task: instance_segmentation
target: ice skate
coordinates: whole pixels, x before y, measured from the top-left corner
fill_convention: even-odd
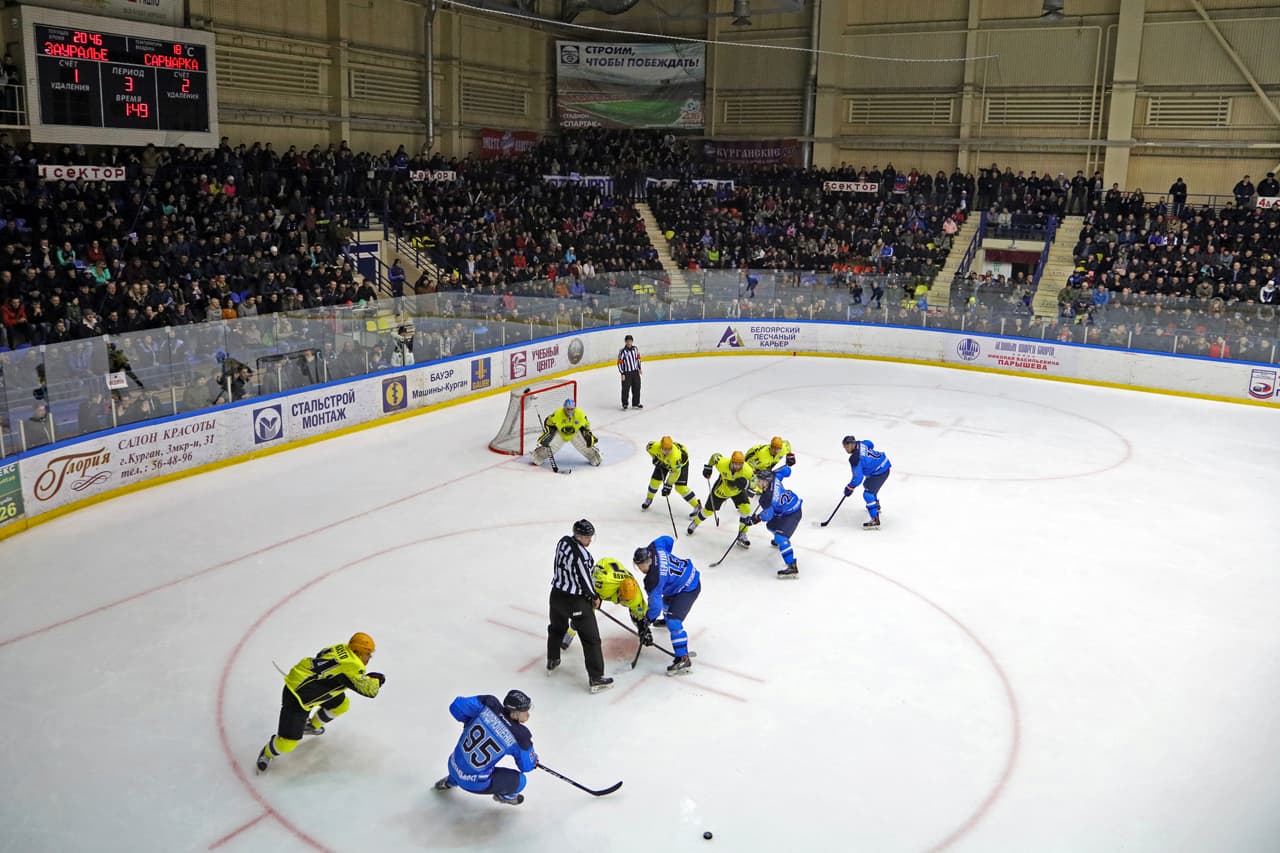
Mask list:
[[[495,802],[514,806],[522,804],[525,798],[522,794],[506,795],[494,794],[493,798]]]
[[[590,678],[589,685],[590,692],[594,694],[612,688],[614,683],[614,678],[602,676],[597,678]]]
[[[304,736],[318,736],[325,734],[325,728],[316,717],[310,717],[303,731]]]
[[[777,572],[777,577],[780,579],[797,579],[799,574],[798,561],[787,565],[784,569]]]
[[[648,496],[643,502],[641,506],[641,510],[647,510],[651,505],[653,500],[652,496]]]
[[[862,526],[864,530],[873,530],[877,529],[882,525],[878,516],[868,521],[864,522]]]
[[[750,541],[744,532],[740,532],[735,540],[735,544],[747,550],[750,546]]]
[[[697,518],[691,521],[687,528],[687,535],[693,535],[697,528],[700,523],[701,519]]]
[[[256,762],[257,772],[260,773],[266,772],[272,759],[265,748],[259,753]]]
[[[546,666],[547,674],[550,675],[561,663],[560,659],[548,659]]]
[[[644,409],[643,405],[639,403],[635,403],[632,408],[639,409]]]
[[[695,502],[691,511],[687,517],[692,518],[698,517],[702,511],[702,506],[699,502]]]
[[[687,654],[675,658],[672,663],[666,669],[667,676],[683,675],[688,673],[691,668],[691,662],[690,658]]]
[[[450,781],[449,777],[447,776],[434,783],[433,788],[438,791],[445,791],[450,789],[455,786]]]

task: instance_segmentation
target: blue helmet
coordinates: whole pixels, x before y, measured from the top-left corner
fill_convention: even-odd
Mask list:
[[[571,398],[567,398],[563,404],[563,408],[568,409],[575,409],[576,405],[575,401]]]

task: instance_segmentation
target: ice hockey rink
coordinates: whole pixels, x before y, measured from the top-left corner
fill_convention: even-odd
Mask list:
[[[614,368],[578,373],[580,404],[600,436],[606,464],[591,469],[566,446],[561,476],[485,449],[508,405],[502,393],[134,493],[82,510],[0,543],[0,668],[4,673],[0,851],[768,851],[1274,851],[1280,847],[1280,629],[1278,410],[948,369],[831,358],[707,357],[646,362],[643,411],[620,411]],[[703,591],[687,621],[697,658],[688,677],[665,677],[666,656],[648,648],[630,671],[635,640],[601,617],[611,691],[591,696],[577,643],[552,677],[544,673],[546,609],[554,544],[582,516],[598,528],[592,554],[629,561],[635,547],[673,531],[665,501],[640,511],[650,470],[643,445],[667,433],[689,446],[697,467],[712,452],[728,453],[781,434],[800,458],[788,485],[804,499],[797,582],[777,581],[781,560],[761,530],[713,570],[735,533],[725,516],[686,536],[686,505],[673,497],[678,553],[702,571]],[[459,791],[431,791],[461,730],[446,710],[457,694],[529,692],[535,746],[543,763],[594,788],[625,782],[616,794],[597,799],[536,770],[517,809]],[[277,724],[282,668],[359,630],[373,635],[386,685],[375,701],[353,695],[350,713],[257,776],[252,761]],[[840,436],[869,438],[893,460],[881,531],[864,532],[861,491],[822,529],[849,476]]]

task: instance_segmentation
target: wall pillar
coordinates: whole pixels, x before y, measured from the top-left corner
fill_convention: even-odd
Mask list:
[[[1135,107],[1145,14],[1145,0],[1121,0],[1117,32],[1114,64],[1111,77],[1111,95],[1107,121],[1107,143],[1103,171],[1104,189],[1117,182],[1122,188],[1128,187],[1129,163],[1134,133]]]

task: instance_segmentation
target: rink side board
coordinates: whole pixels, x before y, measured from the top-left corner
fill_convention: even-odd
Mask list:
[[[294,392],[258,397],[221,408],[181,415],[70,440],[22,454],[2,467],[17,466],[7,482],[21,485],[12,517],[0,520],[0,539],[96,502],[166,482],[502,392],[518,383],[566,377],[578,372],[613,366],[624,335],[631,332],[646,360],[711,355],[798,355],[896,362],[1029,377],[1280,408],[1280,365],[1235,362],[943,330],[812,321],[752,321],[718,320],[618,326],[573,332],[542,340],[380,372]]]

